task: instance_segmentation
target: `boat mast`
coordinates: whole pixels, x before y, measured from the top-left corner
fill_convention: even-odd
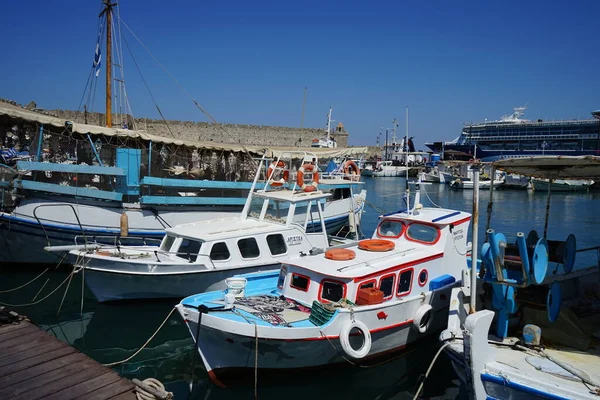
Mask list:
[[[408,152],[409,148],[408,143],[408,106],[406,106],[406,133],[404,151],[405,149],[405,157],[406,177],[406,186],[407,196],[409,191],[408,180],[409,176],[408,159]]]
[[[327,136],[326,135],[327,143],[327,147],[329,147],[330,136],[331,124],[332,107],[330,106],[328,117],[326,130]]]
[[[106,113],[105,115],[107,127],[112,127],[112,94],[111,92],[112,78],[112,12],[113,6],[117,5],[117,3],[110,3],[110,0],[103,0],[105,7],[100,15],[101,17],[106,13],[106,31],[107,35],[106,50]]]

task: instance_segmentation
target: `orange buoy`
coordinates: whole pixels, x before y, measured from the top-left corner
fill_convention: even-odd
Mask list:
[[[350,175],[350,176],[346,178],[349,179],[353,178],[353,174],[355,176],[360,176],[360,170],[356,163],[352,160],[349,160],[345,162],[343,169],[344,174],[346,175]]]
[[[274,160],[268,167],[267,175],[267,179],[271,181],[270,184],[272,186],[278,187],[286,183],[289,178],[289,170],[285,169],[286,165],[283,161],[278,161],[277,164]],[[274,172],[276,169],[283,170],[283,177],[277,180],[273,178]]]
[[[389,240],[377,239],[369,239],[367,240],[363,240],[359,242],[358,247],[359,249],[364,250],[378,252],[383,252],[393,250],[395,247],[395,243]]]
[[[305,163],[298,169],[297,176],[297,182],[301,189],[305,192],[312,192],[317,190],[319,181],[319,175],[315,165],[309,163]],[[313,176],[313,179],[310,185],[307,185],[304,181],[304,172],[312,172]]]
[[[331,249],[326,251],[325,254],[325,258],[333,260],[344,261],[351,260],[355,258],[356,254],[353,250],[341,248],[337,248],[339,249]]]

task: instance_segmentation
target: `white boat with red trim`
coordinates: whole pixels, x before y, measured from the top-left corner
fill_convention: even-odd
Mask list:
[[[326,251],[307,253],[287,260],[278,272],[268,272],[240,275],[229,281],[228,290],[208,292],[184,298],[176,307],[188,326],[211,380],[219,385],[225,385],[252,374],[246,373],[257,368],[262,374],[318,368],[351,360],[362,362],[400,349],[445,327],[451,289],[460,284],[463,270],[467,269],[467,232],[471,215],[465,212],[435,208],[422,208],[417,194],[414,209],[381,216],[373,238],[349,245],[335,246]]]

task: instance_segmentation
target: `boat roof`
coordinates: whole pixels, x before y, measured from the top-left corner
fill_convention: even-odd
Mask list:
[[[167,228],[165,232],[176,236],[180,236],[203,241],[209,241],[224,240],[235,236],[254,235],[271,231],[276,227],[277,231],[281,231],[283,228],[282,224],[269,221],[261,221],[254,219],[243,219],[239,217],[231,217],[201,221],[180,225],[171,228]]]
[[[452,223],[462,222],[466,218],[470,218],[471,214],[466,212],[449,209],[427,207],[419,210],[418,213],[412,212],[410,214],[405,212],[399,212],[382,215],[380,218],[405,220],[411,222],[421,222],[440,225],[448,225]]]
[[[293,204],[324,199],[332,196],[331,193],[325,193],[319,190],[311,192],[297,191],[286,189],[280,190],[258,191],[253,194],[253,197],[258,198],[281,201],[288,202]],[[349,181],[345,184],[348,185]]]
[[[596,156],[536,156],[532,157],[507,159],[494,162],[492,164],[496,169],[516,174],[546,179],[583,179],[600,180],[600,157]]]

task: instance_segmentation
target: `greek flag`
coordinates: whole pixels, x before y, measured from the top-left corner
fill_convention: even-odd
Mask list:
[[[95,76],[98,77],[100,72],[101,64],[101,50],[99,41],[98,41],[96,46],[94,59],[93,66],[95,69]]]

